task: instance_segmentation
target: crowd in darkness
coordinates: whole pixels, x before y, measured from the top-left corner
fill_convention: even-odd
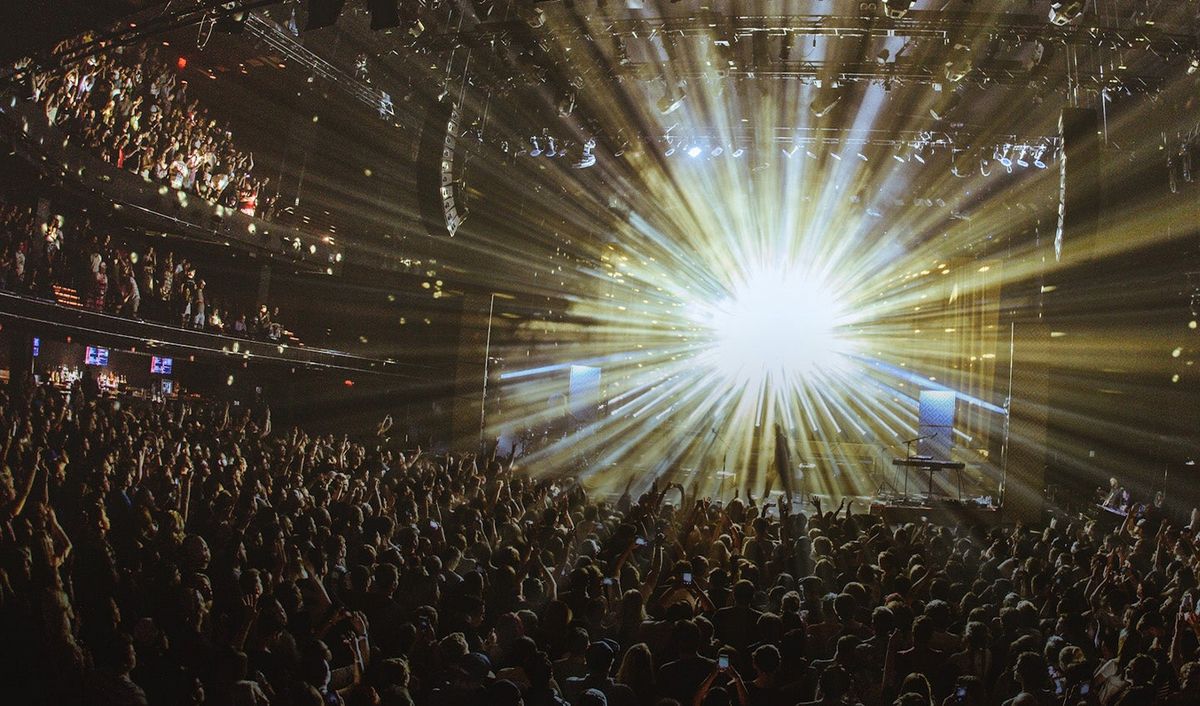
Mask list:
[[[254,155],[235,146],[230,128],[210,116],[188,93],[186,80],[182,80],[159,47],[144,45],[134,47],[115,47],[58,72],[31,72],[30,95],[44,110],[48,122],[66,131],[71,141],[93,151],[118,168],[249,214],[270,217],[274,198],[269,189],[269,179],[253,177]]]
[[[158,252],[153,245],[132,249],[127,243],[118,242],[82,214],[51,214],[42,223],[32,207],[7,203],[0,198],[0,289],[54,299],[54,285],[75,288],[82,305],[90,309],[192,329],[278,342],[285,336],[277,310],[260,303],[256,314],[249,316],[232,302],[216,298],[190,261],[169,251]]]
[[[152,403],[101,397],[86,380],[69,393],[17,379],[0,397],[4,470],[0,476],[0,610],[5,638],[0,656],[5,702],[17,704],[167,704],[595,706],[989,705],[1181,706],[1200,703],[1195,529],[1149,516],[1106,531],[1086,519],[993,529],[925,524],[886,525],[876,517],[816,503],[802,508],[745,496],[723,504],[673,484],[652,484],[644,493],[598,498],[572,480],[541,478],[512,453],[433,455],[390,438],[390,418],[353,440],[273,428],[269,408],[244,409],[196,402]]]

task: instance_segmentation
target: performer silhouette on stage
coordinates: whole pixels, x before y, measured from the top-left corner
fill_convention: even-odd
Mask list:
[[[774,429],[775,442],[774,457],[774,463],[783,491],[790,507],[793,500],[792,483],[792,469],[788,441],[780,424],[775,422]]]

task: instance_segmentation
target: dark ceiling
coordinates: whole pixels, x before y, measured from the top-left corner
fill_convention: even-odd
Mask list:
[[[1123,106],[1161,100],[1164,110],[1140,114],[1140,128],[1114,138],[1110,148],[1154,148],[1163,134],[1185,130],[1179,106],[1188,85],[1177,81],[1195,54],[1195,12],[1189,3],[1122,0],[1091,3],[1084,17],[1061,28],[1049,22],[1050,1],[917,0],[904,19],[885,19],[875,3],[856,0],[681,1],[425,2],[420,14],[425,30],[414,38],[409,25],[373,32],[365,2],[350,0],[334,26],[306,32],[307,8],[300,2],[263,3],[238,35],[190,25],[152,37],[193,60],[187,69],[197,92],[240,127],[238,131],[295,193],[297,220],[356,240],[367,262],[424,258],[457,249],[459,256],[490,258],[489,248],[515,223],[559,233],[539,245],[557,254],[573,220],[621,218],[608,191],[636,192],[640,178],[626,158],[647,153],[664,168],[672,154],[702,146],[705,153],[745,151],[754,169],[795,155],[898,159],[934,178],[976,170],[1003,149],[1053,164],[1059,109],[1065,105],[1104,105],[1114,125]],[[414,222],[421,131],[432,104],[460,100],[465,115],[463,201],[498,201],[512,209],[475,209],[463,239],[430,249]],[[31,52],[84,27],[96,27],[141,7],[140,29],[165,16],[216,4],[207,0],[170,3],[105,1],[56,3],[17,2],[6,52]],[[577,159],[585,139],[596,139],[598,163],[592,172],[573,172],[565,161],[548,165],[521,161],[531,136],[555,136]],[[659,103],[674,91],[681,107],[665,115]],[[888,203],[912,203],[913,193],[890,193]],[[955,219],[964,208],[946,198],[945,215]],[[513,252],[519,265],[524,244]]]

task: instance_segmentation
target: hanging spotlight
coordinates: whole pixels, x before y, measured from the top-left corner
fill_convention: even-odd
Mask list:
[[[882,9],[885,16],[892,19],[901,19],[906,15],[913,5],[915,0],[883,0]]]
[[[933,119],[941,121],[947,119],[948,115],[960,105],[962,100],[961,94],[958,90],[944,91],[942,96],[934,105],[930,107],[929,112]]]
[[[537,29],[542,27],[546,22],[545,14],[542,8],[529,5],[518,5],[517,15],[532,29]]]
[[[680,85],[668,83],[667,88],[663,96],[658,101],[657,106],[661,114],[666,115],[676,111],[682,104],[686,96]]]
[[[950,58],[945,62],[945,76],[947,81],[951,83],[957,83],[961,81],[969,74],[973,67],[970,56],[970,47],[964,44],[956,44],[953,48]]]
[[[1026,161],[1026,157],[1028,146],[1021,146],[1016,159],[1016,164],[1026,169],[1029,165],[1028,161]]]
[[[244,27],[248,13],[244,10],[236,10],[237,4],[233,2],[229,2],[220,6],[217,11],[221,13],[218,17],[215,26],[216,30],[224,33],[233,34],[237,34],[241,33]]]
[[[1033,164],[1037,169],[1046,169],[1046,165],[1042,158],[1047,149],[1046,145],[1039,145],[1035,152]]]
[[[997,160],[1010,174],[1012,170],[1012,160],[1010,156],[1010,145],[1004,145],[1002,149],[998,147],[994,150],[993,158]]]
[[[573,91],[561,97],[557,105],[558,112],[560,117],[569,117],[573,112],[576,100],[576,95]]]
[[[1052,24],[1059,26],[1065,25],[1075,20],[1081,16],[1083,12],[1085,4],[1085,0],[1054,0],[1050,5],[1049,19]]]
[[[836,84],[827,89],[819,89],[816,96],[809,106],[810,111],[814,117],[820,118],[829,113],[841,100],[841,94],[835,90]]]
[[[597,160],[594,151],[596,143],[594,138],[589,138],[585,143],[583,147],[583,153],[580,159],[573,166],[577,169],[584,169],[594,166]]]

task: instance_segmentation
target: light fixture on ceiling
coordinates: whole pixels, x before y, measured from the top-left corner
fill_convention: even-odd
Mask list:
[[[666,115],[671,113],[680,108],[686,96],[680,84],[675,84],[668,82],[666,90],[664,94],[658,101],[657,106],[661,114]]]
[[[582,169],[594,166],[596,162],[596,157],[594,153],[594,149],[596,145],[594,138],[590,138],[583,144],[583,153],[580,159],[573,165],[577,169]]]
[[[914,3],[914,0],[883,0],[882,6],[882,10],[885,16],[892,19],[902,19],[908,12]]]
[[[955,90],[943,91],[942,94],[929,110],[930,115],[933,119],[941,121],[947,119],[950,113],[956,109],[961,104],[962,96],[958,89]]]
[[[1033,165],[1039,169],[1045,169],[1047,165],[1042,158],[1047,149],[1045,144],[1037,146],[1039,147],[1035,150]]]
[[[1052,24],[1059,26],[1065,25],[1079,18],[1083,13],[1085,5],[1085,0],[1055,0],[1050,3],[1049,19]]]
[[[1002,147],[995,148],[993,158],[997,161],[1011,174],[1013,161],[1010,154],[1011,146],[1006,144]]]
[[[832,87],[825,89],[819,89],[816,96],[810,104],[809,109],[813,116],[818,118],[823,117],[831,111],[841,100],[841,94]]]

